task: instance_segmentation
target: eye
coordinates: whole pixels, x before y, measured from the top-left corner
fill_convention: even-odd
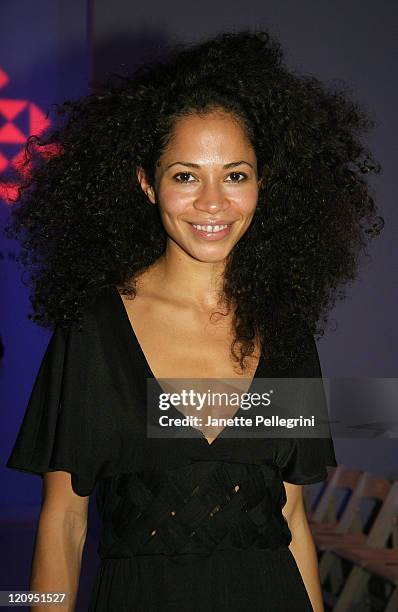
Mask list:
[[[230,176],[232,179],[231,183],[232,182],[240,183],[241,182],[247,178],[247,176],[245,173],[239,172],[233,172],[229,174],[229,178]],[[243,177],[244,178],[239,178],[239,177]]]
[[[188,180],[189,177],[192,177],[192,174],[187,172],[181,172],[173,176],[173,179],[180,183],[184,183],[193,182]]]

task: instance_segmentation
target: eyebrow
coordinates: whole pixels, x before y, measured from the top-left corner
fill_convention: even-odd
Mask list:
[[[248,162],[244,160],[242,160],[235,162],[231,162],[223,166],[224,170],[229,168],[238,166],[242,164],[245,164],[249,166],[254,170],[254,166]],[[174,162],[166,167],[166,170],[175,165],[183,165],[189,167],[196,168],[200,168],[200,165],[195,163],[178,161]]]

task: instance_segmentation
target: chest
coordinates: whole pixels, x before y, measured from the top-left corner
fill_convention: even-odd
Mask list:
[[[232,379],[253,378],[258,365],[260,354],[258,343],[252,355],[245,359],[245,368],[243,371],[238,362],[233,359],[231,352],[231,346],[235,336],[230,315],[209,312],[203,313],[196,313],[189,309],[180,308],[176,310],[168,305],[154,305],[143,299],[130,300],[123,296],[123,301],[132,330],[140,346],[144,357],[151,371],[156,378],[228,378]],[[235,352],[239,355],[240,344],[235,344]]]

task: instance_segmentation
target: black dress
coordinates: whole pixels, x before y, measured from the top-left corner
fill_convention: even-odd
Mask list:
[[[96,486],[97,506],[103,525],[98,551],[101,561],[94,583],[89,612],[248,612],[304,612],[312,609],[300,572],[289,548],[291,533],[281,511],[286,499],[283,481],[299,484],[313,483],[327,478],[326,465],[337,466],[332,438],[229,438],[225,429],[211,445],[197,429],[190,438],[158,439],[146,436],[146,379],[154,377],[136,337],[117,288],[103,289],[83,317],[81,330],[75,323],[67,330],[55,328],[41,364],[15,445],[6,466],[41,475],[47,471],[62,470],[70,472],[74,491],[81,496],[89,496]],[[320,377],[321,373],[315,341],[311,335],[313,354],[295,372],[278,376]],[[255,377],[275,377],[261,356]]]

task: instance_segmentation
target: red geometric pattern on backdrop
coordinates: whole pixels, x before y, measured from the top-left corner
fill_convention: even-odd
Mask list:
[[[23,167],[19,165],[23,162],[24,145],[28,137],[34,134],[40,136],[49,128],[51,122],[34,102],[27,100],[0,98],[0,175],[11,168],[22,171],[24,175],[28,175],[30,170],[29,164]],[[0,187],[0,196],[8,205],[15,200],[18,194],[16,183],[9,182]],[[0,89],[6,86],[10,80],[5,71],[0,68]],[[47,156],[58,152],[53,148],[44,152]]]

